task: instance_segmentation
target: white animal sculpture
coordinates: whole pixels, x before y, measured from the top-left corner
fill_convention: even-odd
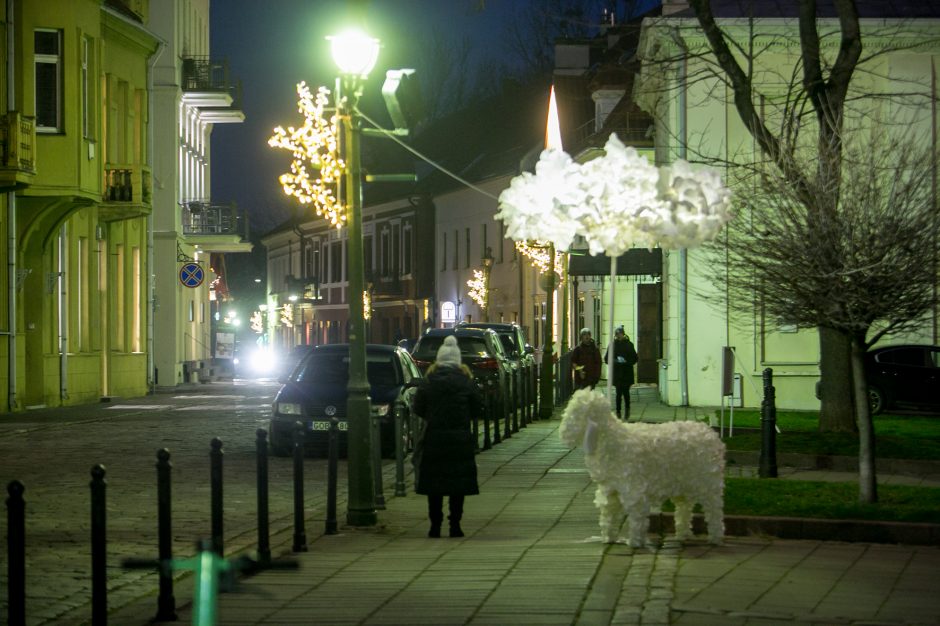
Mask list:
[[[724,534],[723,503],[725,446],[711,428],[700,422],[681,421],[658,424],[624,423],[610,411],[608,399],[596,392],[585,389],[574,393],[565,409],[559,431],[562,442],[569,447],[584,446],[585,464],[596,487],[595,505],[599,508],[602,540],[614,544],[625,515],[628,519],[630,546],[639,547],[646,545],[651,505],[660,505],[668,499],[675,505],[674,519],[677,539],[684,540],[692,536],[691,522],[693,505],[701,504],[711,544],[720,544]]]

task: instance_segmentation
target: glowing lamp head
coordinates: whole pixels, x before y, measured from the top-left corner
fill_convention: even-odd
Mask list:
[[[350,30],[338,35],[328,37],[331,44],[331,53],[334,61],[340,70],[342,74],[366,77],[375,66],[379,53],[380,43],[378,39],[372,38],[360,31]]]

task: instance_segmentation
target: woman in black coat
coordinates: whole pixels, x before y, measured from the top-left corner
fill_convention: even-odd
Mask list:
[[[428,496],[429,537],[440,537],[443,514],[443,497],[448,495],[450,532],[451,537],[464,537],[460,524],[465,496],[479,494],[475,457],[476,445],[472,433],[472,418],[482,412],[482,400],[468,368],[461,363],[460,351],[455,336],[447,336],[438,351],[435,363],[429,368],[425,381],[416,391],[413,408],[416,414],[426,422],[425,429],[414,454],[416,493]]]
[[[615,328],[614,342],[608,347],[608,353],[604,358],[605,364],[612,351],[614,358],[613,385],[615,389],[617,418],[621,417],[622,400],[625,407],[624,419],[629,419],[630,413],[630,398],[629,391],[634,382],[634,366],[638,360],[638,356],[633,344],[625,333],[623,326]]]

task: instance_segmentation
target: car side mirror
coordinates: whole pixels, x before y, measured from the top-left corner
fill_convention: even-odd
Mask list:
[[[525,354],[533,354],[535,351],[533,347],[529,344],[526,344],[524,350]]]

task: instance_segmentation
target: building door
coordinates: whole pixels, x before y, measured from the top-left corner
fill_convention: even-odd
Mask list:
[[[638,321],[636,343],[636,347],[638,355],[637,372],[637,383],[658,383],[658,361],[662,356],[662,286],[659,282],[654,284],[639,284],[637,293],[638,311]]]

